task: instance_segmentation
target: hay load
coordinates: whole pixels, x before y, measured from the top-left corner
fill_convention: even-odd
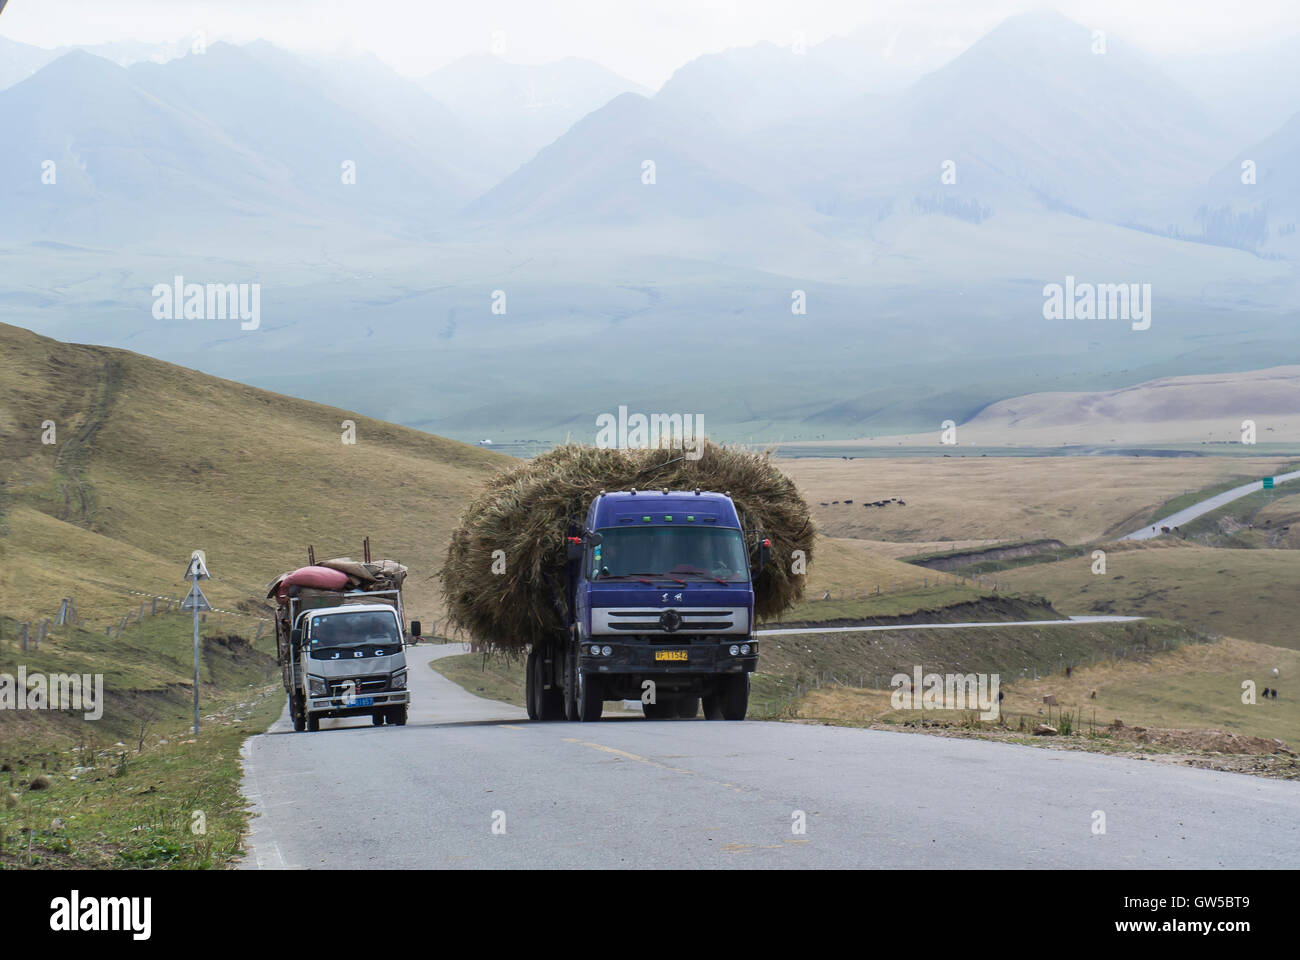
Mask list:
[[[493,479],[479,498],[469,505],[452,537],[440,579],[452,627],[466,632],[495,652],[518,653],[565,628],[560,599],[565,581],[566,537],[584,522],[589,505],[602,490],[704,490],[729,493],[736,506],[749,541],[751,570],[757,568],[757,532],[772,541],[772,560],[754,580],[756,617],[773,618],[802,598],[805,576],[791,572],[796,550],[811,562],[815,529],[808,506],[791,480],[772,465],[769,455],[729,449],[708,442],[698,460],[687,459],[680,449],[618,450],[566,444]]]

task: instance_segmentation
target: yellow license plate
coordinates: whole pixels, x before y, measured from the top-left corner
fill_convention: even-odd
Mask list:
[[[688,661],[688,652],[684,650],[659,650],[655,652],[655,661]]]

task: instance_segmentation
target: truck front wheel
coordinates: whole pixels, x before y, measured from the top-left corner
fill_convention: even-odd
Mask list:
[[[596,721],[600,719],[603,711],[603,704],[601,682],[599,678],[589,677],[578,668],[575,672],[577,676],[576,688],[575,692],[578,712],[578,719],[583,722]]]
[[[729,721],[739,721],[744,720],[746,715],[750,688],[750,675],[746,673],[726,676],[720,683],[720,695],[722,719]]]
[[[320,716],[314,715],[308,715],[306,719],[306,728],[308,732],[317,732],[320,728]]]
[[[290,710],[293,727],[296,732],[301,732],[305,730],[306,724],[304,708],[301,700],[295,693],[290,700]]]
[[[408,705],[401,705],[403,706],[391,708],[387,715],[387,721],[389,725],[405,726],[408,718]]]

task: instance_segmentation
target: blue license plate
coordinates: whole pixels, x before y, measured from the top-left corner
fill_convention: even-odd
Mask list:
[[[363,707],[373,706],[374,702],[374,697],[353,697],[350,702],[350,706]]]

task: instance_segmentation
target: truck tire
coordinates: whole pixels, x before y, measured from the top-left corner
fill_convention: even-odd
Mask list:
[[[528,719],[534,721],[539,720],[539,686],[537,680],[536,666],[538,658],[538,651],[534,649],[529,652],[526,661],[525,681],[526,693],[526,707]]]
[[[723,720],[722,701],[722,697],[720,691],[716,691],[712,693],[707,693],[702,697],[703,711],[706,719],[712,721]]]
[[[743,721],[746,715],[750,688],[750,675],[746,673],[726,676],[720,684],[720,695],[722,719],[729,721]]]
[[[545,722],[550,722],[564,720],[566,716],[566,710],[564,690],[558,683],[553,683],[548,691],[545,685],[545,657],[539,657],[538,671],[539,675],[539,719]]]
[[[317,732],[320,728],[320,718],[316,715],[308,715],[306,719],[306,728],[308,732]]]
[[[401,707],[391,708],[387,716],[387,721],[390,725],[403,726],[407,725],[408,713],[408,705],[402,705]]]
[[[563,719],[565,712],[563,692],[559,686],[553,684],[550,690],[545,689],[545,658],[542,651],[534,651],[529,654],[528,673],[528,680],[531,686],[531,693],[526,695],[531,708],[529,713],[530,719],[547,722]]]
[[[372,714],[372,725],[377,727],[383,725],[385,716],[383,711],[377,711]]]
[[[603,711],[603,693],[600,679],[595,677],[589,677],[578,670],[576,683],[575,698],[577,702],[579,722],[592,722],[600,719]]]
[[[305,730],[306,726],[303,704],[298,696],[295,694],[290,696],[290,710],[293,727],[296,732],[301,732]]]
[[[691,719],[695,718],[699,712],[700,704],[700,698],[697,696],[685,696],[678,700],[676,714],[677,718]]]
[[[576,722],[580,719],[576,693],[577,684],[576,680],[577,664],[577,655],[573,648],[570,648],[566,658],[564,675],[565,679],[564,700],[565,718],[571,722]]]

